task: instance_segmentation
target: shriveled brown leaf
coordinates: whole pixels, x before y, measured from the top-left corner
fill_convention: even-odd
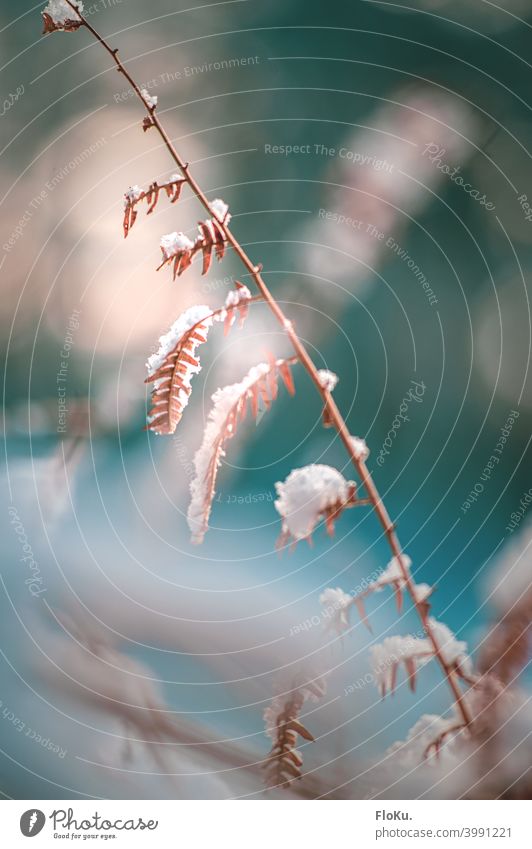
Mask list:
[[[129,199],[126,194],[126,201],[124,209],[123,229],[125,238],[127,237],[137,217],[137,213],[136,206],[141,202],[146,201],[148,205],[147,214],[151,214],[155,208],[159,199],[160,192],[164,190],[171,203],[175,203],[179,198],[185,179],[180,177],[160,184],[155,181],[134,200]],[[154,125],[152,119],[145,117],[143,124],[143,128],[145,131]]]

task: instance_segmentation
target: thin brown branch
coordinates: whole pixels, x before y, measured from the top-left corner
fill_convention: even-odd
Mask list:
[[[186,182],[200,203],[216,221],[226,235],[227,240],[247,270],[274,316],[287,335],[299,360],[308,373],[322,399],[329,421],[335,428],[360,478],[380,523],[394,557],[398,558],[406,588],[422,623],[425,632],[434,649],[434,654],[446,678],[454,700],[466,726],[470,724],[471,718],[458,683],[455,672],[446,662],[429,622],[426,606],[416,600],[414,583],[402,560],[402,549],[393,524],[364,460],[354,448],[348,428],[330,392],[322,386],[318,371],[304,345],[299,338],[292,322],[288,320],[283,311],[271,293],[261,274],[262,267],[254,263],[226,224],[212,212],[209,200],[190,171],[188,162],[182,159],[156,113],[156,107],[148,104],[142,94],[140,87],[129,73],[118,55],[118,49],[111,48],[106,41],[83,16],[71,0],[66,0],[69,6],[77,12],[83,24],[112,58],[118,70],[129,83],[146,110],[152,126],[157,130],[172,159],[178,167]]]

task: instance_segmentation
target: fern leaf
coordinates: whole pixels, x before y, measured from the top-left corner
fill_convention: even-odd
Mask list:
[[[255,417],[258,411],[258,396],[272,400],[271,382],[288,369],[293,360],[273,360],[252,367],[242,381],[217,390],[213,396],[213,407],[210,413],[205,430],[202,444],[194,457],[195,476],[191,483],[191,501],[188,511],[188,523],[192,533],[192,543],[197,544],[202,543],[207,530],[215,488],[217,473],[225,453],[224,444],[235,435],[238,423],[244,417],[249,404]]]
[[[202,275],[206,275],[211,267],[213,249],[218,260],[222,260],[225,254],[227,243],[227,238],[224,227],[229,221],[231,217],[226,204],[220,199],[216,199],[209,205],[215,217],[198,223],[198,234],[193,242],[181,232],[173,232],[162,237],[160,243],[163,255],[163,259],[157,270],[173,262],[173,273],[174,279],[179,276],[190,266],[195,255],[201,251],[203,258]]]
[[[219,318],[219,312],[213,312],[206,304],[189,308],[174,323],[167,334],[161,338],[159,351],[150,357],[147,363],[148,375],[145,382],[154,384],[151,400],[152,404],[146,428],[160,435],[174,433],[176,427],[188,402],[191,391],[191,378],[201,370],[200,361],[196,356],[196,347],[206,341],[208,332],[214,321]]]
[[[147,363],[148,375],[144,383],[153,383],[151,402],[152,407],[148,415],[148,423],[145,429],[150,430],[159,435],[173,434],[188,402],[191,391],[191,378],[202,369],[196,351],[199,345],[205,343],[210,328],[214,322],[221,321],[226,327],[229,310],[225,306],[213,311],[206,304],[188,308],[174,323],[167,334],[161,338],[159,351],[150,357]],[[250,297],[246,300],[246,315],[249,303],[261,300],[260,296]],[[242,313],[239,326],[242,327]]]
[[[137,217],[136,205],[146,199],[148,205],[147,214],[151,214],[156,207],[159,197],[160,192],[164,190],[171,203],[175,203],[179,198],[185,179],[174,173],[168,182],[160,184],[154,181],[146,191],[141,190],[139,186],[131,186],[125,194],[124,199],[124,216],[123,223],[124,237],[126,238],[129,232],[134,224]]]
[[[272,747],[264,764],[266,783],[267,787],[283,789],[302,776],[301,769],[303,762],[302,755],[296,748],[298,735],[305,741],[314,742],[314,737],[300,721],[300,715],[304,702],[309,698],[315,701],[324,695],[325,687],[321,678],[301,686],[297,686],[288,693],[277,695],[263,713],[266,726],[266,733],[272,741]]]
[[[236,288],[228,293],[225,301],[226,315],[224,326],[224,331],[227,335],[235,320],[237,311],[239,318],[239,326],[242,327],[247,316],[249,304],[252,299],[251,293],[247,286],[246,286],[236,279],[235,284]]]

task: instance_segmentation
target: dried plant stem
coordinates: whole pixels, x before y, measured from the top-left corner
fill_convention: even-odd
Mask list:
[[[322,399],[325,409],[362,481],[370,502],[382,526],[393,556],[398,559],[405,585],[449,686],[454,700],[465,725],[470,725],[471,718],[454,671],[446,662],[429,622],[426,606],[416,601],[414,583],[402,559],[402,551],[395,529],[364,460],[358,455],[352,444],[348,428],[330,392],[323,387],[316,367],[294,328],[271,293],[261,274],[262,266],[255,265],[226,224],[215,216],[226,235],[228,241],[255,283],[264,300],[287,335],[299,360],[308,373]],[[210,216],[214,216],[207,197],[189,170],[189,163],[182,159],[156,113],[156,109],[147,104],[138,85],[126,69],[118,55],[118,49],[112,49],[106,41],[83,16],[72,1],[66,0],[69,6],[77,12],[83,24],[112,58],[118,70],[130,84],[146,110],[152,126],[156,129],[191,190]]]

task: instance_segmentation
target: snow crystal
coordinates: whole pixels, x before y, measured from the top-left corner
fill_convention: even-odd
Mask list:
[[[195,476],[190,485],[191,499],[187,514],[188,525],[192,533],[192,542],[199,545],[203,540],[210,511],[211,494],[208,488],[209,468],[215,454],[215,446],[226,423],[227,418],[233,407],[249,388],[270,370],[269,364],[263,363],[252,368],[241,382],[229,385],[216,391],[212,396],[213,406],[210,412],[201,445],[194,457]],[[221,449],[216,460],[218,468],[226,452]]]
[[[166,258],[172,257],[181,252],[190,250],[194,247],[194,243],[182,232],[175,232],[162,236],[160,241],[160,245]]]
[[[370,452],[368,447],[364,439],[355,436],[351,436],[350,439],[354,454],[356,459],[365,461],[368,457]]]
[[[332,627],[339,633],[345,630],[349,627],[349,609],[353,601],[353,597],[344,592],[341,588],[328,588],[320,595],[319,600],[323,608],[323,617],[331,617],[330,627]]]
[[[345,480],[341,473],[328,465],[312,465],[291,471],[284,483],[278,482],[275,485],[279,497],[274,505],[283,519],[283,531],[288,531],[295,540],[303,539],[309,536],[327,508],[344,503],[348,501],[353,484]]]
[[[321,386],[328,391],[331,392],[335,389],[339,379],[335,373],[330,371],[326,369],[321,369],[318,371],[318,375],[320,382]]]
[[[151,376],[157,371],[164,362],[167,356],[175,347],[177,343],[188,330],[197,323],[210,316],[212,312],[211,308],[206,305],[197,305],[189,308],[179,316],[173,324],[168,332],[160,338],[158,351],[150,356],[146,364],[148,375]],[[212,321],[206,322],[207,326],[212,325]],[[196,367],[196,372],[200,370],[199,367]]]
[[[141,95],[143,99],[147,106],[151,109],[155,108],[157,106],[158,98],[156,95],[151,96],[146,88],[141,88]]]
[[[48,14],[56,25],[61,26],[65,24],[67,20],[78,20],[79,16],[76,11],[65,2],[65,0],[50,0],[43,11],[44,14]],[[84,9],[82,0],[75,0],[75,4],[78,8],[80,13],[83,13]]]
[[[211,211],[218,219],[224,223],[229,223],[231,217],[228,213],[229,206],[222,199],[218,198],[211,202],[209,206]]]

